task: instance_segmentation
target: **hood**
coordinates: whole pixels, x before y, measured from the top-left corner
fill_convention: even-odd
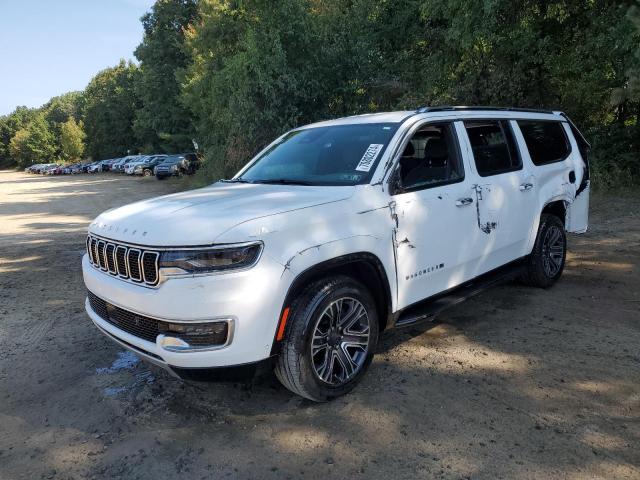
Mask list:
[[[89,227],[89,232],[117,241],[150,246],[184,246],[213,244],[218,236],[237,225],[255,219],[348,199],[354,193],[355,187],[309,186],[293,186],[254,184],[230,184],[218,183],[208,187],[142,201],[104,212]]]

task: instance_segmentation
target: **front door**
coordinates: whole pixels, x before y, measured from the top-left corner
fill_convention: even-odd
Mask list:
[[[479,240],[483,240],[477,225],[476,193],[471,179],[467,178],[457,132],[464,128],[460,122],[440,122],[420,124],[404,148],[397,175],[401,180],[393,199],[397,222],[394,232],[398,282],[398,307],[402,308],[458,285],[471,278],[476,266],[477,259],[481,254]]]

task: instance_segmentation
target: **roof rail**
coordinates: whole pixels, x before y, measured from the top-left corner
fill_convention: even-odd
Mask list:
[[[505,107],[474,106],[473,106],[423,106],[416,109],[416,113],[425,113],[447,111],[506,111],[521,112],[538,113],[553,114],[554,112],[550,110],[534,109],[523,108]]]

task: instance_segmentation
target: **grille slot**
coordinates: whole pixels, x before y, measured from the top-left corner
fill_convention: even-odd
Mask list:
[[[157,267],[159,254],[157,252],[145,251],[142,255],[142,266],[143,280],[147,283],[153,285],[157,284],[158,278],[158,271]]]
[[[117,273],[115,261],[115,250],[116,246],[110,243],[106,245],[105,250],[106,262],[109,273],[115,274]]]
[[[225,322],[214,322],[206,324],[213,330],[204,334],[180,333],[182,327],[188,325],[205,325],[203,324],[176,324],[140,315],[110,304],[89,291],[88,296],[90,305],[93,311],[104,320],[114,326],[130,334],[155,344],[156,338],[159,334],[167,334],[178,338],[182,338],[191,345],[195,347],[205,347],[226,345],[229,334],[229,324]]]
[[[142,279],[140,268],[140,259],[141,253],[139,249],[130,248],[127,255],[127,261],[130,279],[139,283]]]
[[[126,259],[127,249],[125,246],[119,245],[116,249],[115,255],[116,265],[118,275],[125,278],[128,277],[128,273],[126,265]]]
[[[93,250],[91,245],[92,239],[90,236],[88,236],[86,241],[87,253],[92,264],[96,262],[94,262],[93,254]]]
[[[159,263],[160,253],[157,251],[140,249],[121,244],[113,243],[89,235],[86,243],[89,260],[92,265],[115,276],[135,282],[139,284],[143,283],[149,286],[156,286],[159,282]]]
[[[98,260],[99,267],[103,270],[107,270],[106,260],[105,255],[105,249],[106,243],[101,240],[97,242]]]

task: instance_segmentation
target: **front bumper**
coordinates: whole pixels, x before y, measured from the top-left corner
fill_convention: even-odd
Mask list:
[[[221,318],[234,318],[234,328],[232,341],[224,347],[205,351],[169,351],[162,347],[160,335],[154,343],[121,330],[103,319],[93,311],[87,299],[85,307],[90,318],[100,329],[128,348],[138,352],[146,359],[161,366],[185,368],[204,368],[234,366],[257,362],[269,357],[279,317],[291,274],[282,265],[263,254],[257,265],[249,270],[220,274],[168,279],[155,288],[149,288],[120,279],[93,267],[85,254],[82,262],[84,280],[88,290],[111,304],[131,312],[169,322],[180,323],[215,321]]]

